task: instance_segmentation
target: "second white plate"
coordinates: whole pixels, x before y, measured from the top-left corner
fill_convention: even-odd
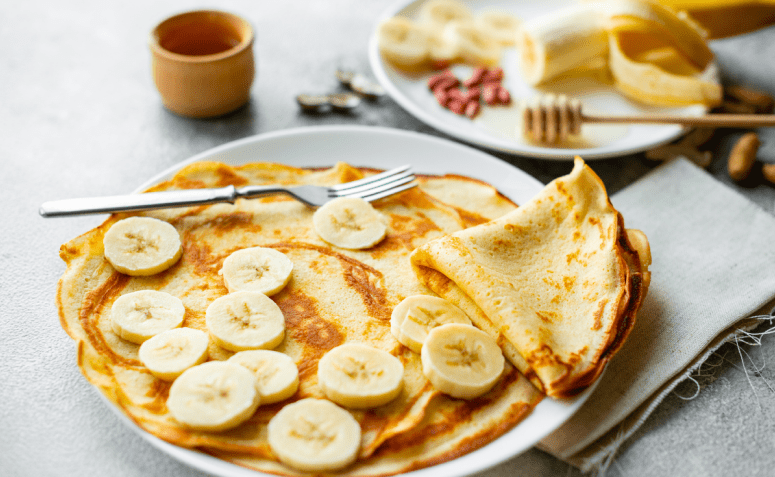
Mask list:
[[[494,150],[543,159],[568,160],[578,155],[586,159],[606,158],[640,152],[674,140],[685,132],[684,128],[677,125],[607,125],[587,124],[583,126],[584,142],[563,147],[541,147],[530,143],[517,132],[519,112],[514,100],[509,107],[484,107],[474,122],[463,116],[459,116],[440,106],[426,85],[426,80],[432,73],[416,76],[405,75],[383,60],[379,50],[377,35],[378,24],[391,17],[401,15],[412,18],[417,9],[425,0],[400,0],[382,14],[375,24],[369,45],[369,58],[374,75],[393,99],[413,116],[427,124],[458,139]],[[554,92],[576,97],[582,101],[586,112],[614,115],[665,114],[696,116],[705,113],[704,107],[662,108],[643,105],[626,98],[612,86],[596,79],[593,75],[576,77],[564,82],[557,82],[539,89],[530,86],[521,79],[516,50],[512,48],[506,51],[501,62],[505,74],[504,83],[514,99],[530,99],[538,93]],[[546,1],[524,0],[464,0],[474,12],[497,9],[510,12],[524,21],[573,4],[570,0]],[[452,69],[459,77],[466,78],[470,73],[471,67],[456,66]]]

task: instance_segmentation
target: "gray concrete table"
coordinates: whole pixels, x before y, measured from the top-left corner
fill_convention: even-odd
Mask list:
[[[293,127],[335,124],[388,126],[447,137],[413,118],[389,99],[366,105],[351,114],[303,115],[294,102],[295,94],[337,88],[333,71],[342,60],[367,70],[366,45],[376,17],[394,0],[331,0],[323,2],[223,0],[217,7],[246,16],[257,29],[257,76],[250,105],[231,115],[215,120],[189,120],[165,111],[151,81],[146,38],[153,25],[170,14],[201,7],[199,3],[176,0],[127,2],[87,0],[68,1],[32,0],[0,3],[0,198],[2,205],[0,271],[0,476],[188,476],[203,475],[159,452],[117,419],[77,370],[74,344],[61,329],[54,303],[56,283],[65,266],[58,256],[59,245],[97,225],[102,218],[42,219],[36,214],[39,204],[49,199],[130,192],[154,174],[195,154],[238,138]],[[775,408],[774,377],[775,339],[766,336],[761,347],[723,348],[696,378],[703,389],[694,400],[682,399],[695,393],[695,383],[684,383],[655,412],[609,467],[609,475],[773,475],[775,464]],[[714,43],[725,79],[775,92],[775,28]],[[489,471],[485,475],[575,475],[579,472],[543,452],[533,450]],[[595,162],[595,168],[613,193],[655,166],[638,154],[622,158]],[[767,185],[738,186],[728,179],[724,169],[730,138],[719,140],[711,172],[720,180],[739,190],[770,212],[775,212],[775,189]],[[545,182],[570,171],[570,164],[494,154]],[[769,131],[759,158],[775,163],[775,141]]]

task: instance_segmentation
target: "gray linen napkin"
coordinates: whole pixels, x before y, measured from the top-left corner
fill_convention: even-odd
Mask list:
[[[640,425],[665,396],[723,343],[734,339],[740,329],[753,329],[760,321],[749,317],[775,297],[775,218],[689,161],[680,158],[660,166],[611,198],[613,204],[623,215],[626,227],[642,230],[649,239],[653,260],[651,285],[628,340],[606,369],[597,388],[576,414],[560,428],[540,442],[539,448],[585,471],[599,468]]]

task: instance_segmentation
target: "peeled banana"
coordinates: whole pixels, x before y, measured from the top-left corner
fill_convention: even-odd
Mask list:
[[[433,328],[428,334],[421,351],[421,358],[424,374],[436,389],[452,397],[466,399],[473,399],[486,393],[495,385],[503,371],[505,362],[502,352],[494,339],[484,332],[470,325],[451,323]]]
[[[718,105],[722,98],[721,87],[713,61],[713,54],[695,23],[654,2],[639,0],[619,0],[573,6],[526,22],[520,27],[519,40],[520,69],[526,82],[535,85],[552,79],[577,68],[607,65],[616,86],[621,92],[639,102],[656,105],[679,106],[693,104]]]
[[[360,409],[376,407],[387,403],[396,398],[403,388],[403,365],[399,359],[387,352],[358,343],[352,343],[339,346],[329,351],[318,362],[318,383],[326,396],[335,403],[351,408]]]
[[[123,339],[137,344],[141,344],[150,338],[165,331],[180,327],[184,320],[185,308],[181,300],[165,292],[153,290],[140,290],[123,295],[116,299],[111,308],[111,319],[113,332]]]
[[[413,351],[420,353],[424,342],[430,330],[437,326],[448,323],[457,323],[471,325],[471,321],[464,312],[445,299],[428,295],[416,295],[405,298],[394,308],[391,317],[391,332],[398,341]]]
[[[235,427],[251,417],[261,402],[255,386],[252,374],[245,368],[236,364],[219,361],[211,361],[192,367],[185,371],[175,380],[170,388],[166,405],[173,417],[181,424],[192,429],[210,431],[220,431]]]
[[[313,217],[313,227],[317,234],[325,241],[337,247],[348,249],[361,249],[368,248],[376,244],[386,236],[387,228],[384,217],[368,202],[359,198],[338,198],[328,202],[314,212]]]
[[[253,291],[239,291],[219,297],[208,306],[205,313],[205,319],[208,330],[215,343],[224,348],[235,352],[253,349],[273,349],[282,342],[285,332],[285,320],[282,312],[275,302],[262,293]]]
[[[598,9],[591,5],[578,5],[535,18],[522,24],[519,31],[518,44],[521,74],[527,83],[534,85],[547,81],[571,70],[594,61],[605,61],[608,50],[608,37],[602,17]]]
[[[279,352],[267,350],[249,350],[236,353],[226,361],[243,366],[252,372],[256,379],[256,385],[262,404],[269,404],[285,400],[295,394],[299,386],[299,375],[297,366],[289,356]]]
[[[225,284],[230,292],[241,291],[257,291],[269,296],[276,294],[289,282],[293,268],[293,263],[286,255],[272,248],[258,247],[251,247],[234,252],[226,258],[220,271]]]
[[[208,356],[208,337],[205,332],[191,328],[176,328],[161,333],[145,341],[138,350],[138,357],[143,364],[155,377],[167,381],[173,381],[186,370],[207,360]]]
[[[306,398],[283,407],[268,423],[268,439],[271,450],[282,462],[298,470],[312,472],[331,471],[341,469],[354,462],[359,452],[361,441],[361,427],[349,412],[326,400],[310,398]]]
[[[182,248],[179,233],[172,225],[164,221],[148,217],[129,217],[113,224],[105,234],[103,240],[105,257],[118,272],[134,276],[144,276],[156,274],[167,269],[176,263],[182,255]]]

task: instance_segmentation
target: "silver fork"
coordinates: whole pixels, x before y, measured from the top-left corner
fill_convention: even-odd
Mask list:
[[[407,190],[417,185],[409,164],[362,179],[329,187],[308,185],[286,187],[274,185],[263,186],[253,185],[237,188],[232,186],[210,189],[192,189],[90,198],[79,198],[45,202],[40,207],[39,212],[42,217],[53,217],[94,214],[146,210],[228,202],[233,203],[238,198],[253,198],[276,194],[286,194],[313,208],[319,207],[331,200],[341,197],[358,197],[370,202]]]

